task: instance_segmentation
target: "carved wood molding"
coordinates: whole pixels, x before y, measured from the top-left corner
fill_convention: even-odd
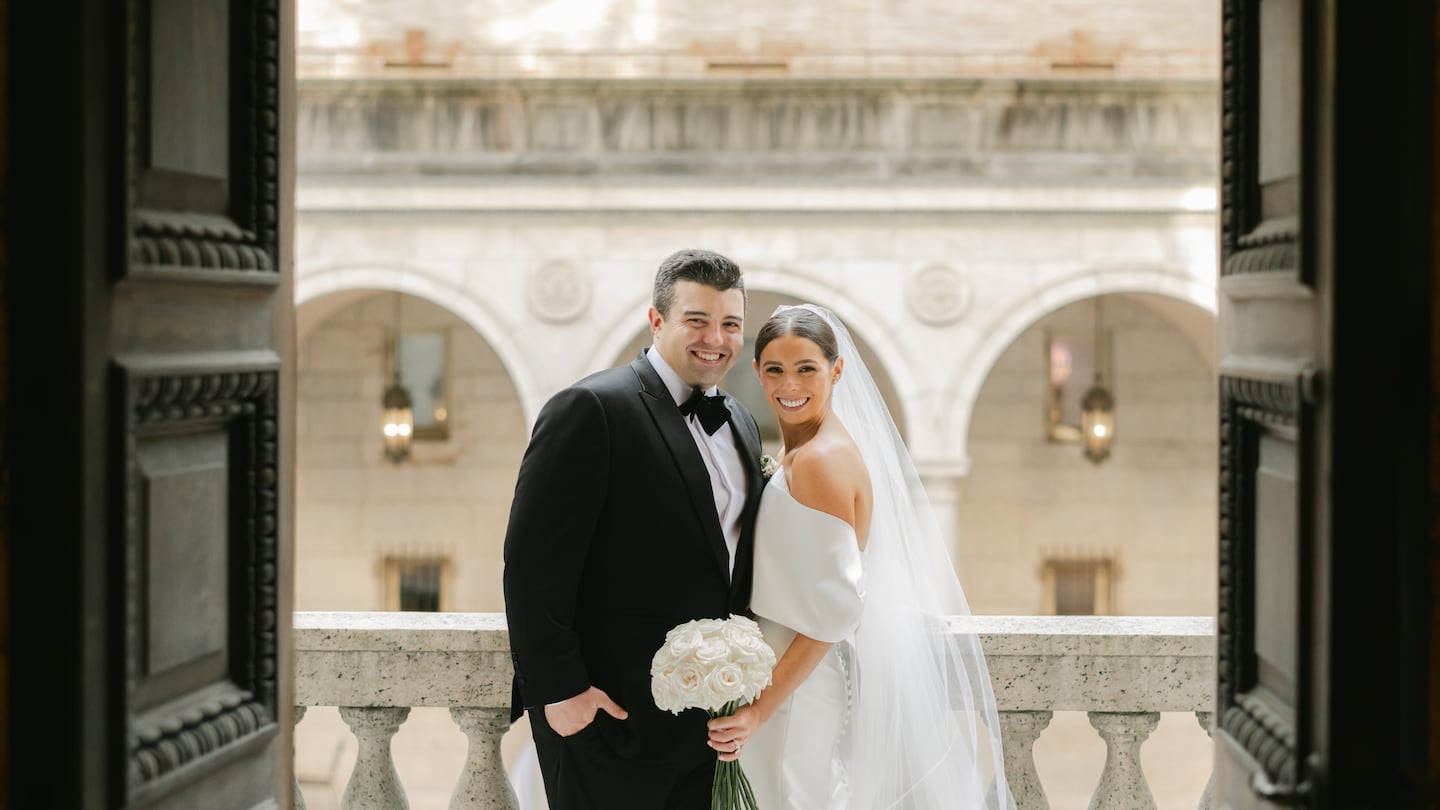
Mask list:
[[[274,271],[270,254],[261,245],[255,232],[241,229],[229,220],[217,217],[200,219],[192,216],[153,211],[140,211],[135,214],[135,226],[131,246],[131,262],[140,265],[154,267],[173,267],[206,270]]]
[[[1221,375],[1219,570],[1220,595],[1217,616],[1217,701],[1221,715],[1219,725],[1263,767],[1271,779],[1293,783],[1297,757],[1294,729],[1283,722],[1260,701],[1243,692],[1253,686],[1254,674],[1250,672],[1254,631],[1246,617],[1253,617],[1255,584],[1251,575],[1253,507],[1247,504],[1255,488],[1253,437],[1264,427],[1294,428],[1299,425],[1304,405],[1303,380],[1267,380]]]
[[[130,785],[132,789],[273,726],[277,721],[277,638],[278,372],[272,368],[231,371],[168,371],[122,366],[119,370],[125,402],[125,530],[127,703],[131,705]],[[197,693],[179,709],[167,703],[136,718],[133,707],[144,654],[139,599],[142,595],[141,478],[137,449],[141,438],[208,428],[226,433],[231,450],[227,462],[230,504],[228,553],[232,555],[229,602],[228,664],[225,678]]]
[[[1296,753],[1296,739],[1294,731],[1262,702],[1243,694],[1236,705],[1226,709],[1222,718],[1221,727],[1254,757],[1270,778],[1287,785],[1295,783]]]
[[[1297,272],[1300,265],[1299,231],[1296,227],[1289,226],[1265,231],[1258,230],[1238,238],[1234,248],[1225,258],[1222,276],[1274,272]]]
[[[278,283],[279,119],[280,38],[278,0],[234,0],[231,18],[244,43],[242,64],[233,59],[226,73],[239,73],[241,80],[230,85],[228,126],[229,168],[223,181],[227,212],[199,215],[157,209],[141,192],[142,179],[150,169],[146,148],[154,99],[150,99],[149,28],[154,8],[150,0],[129,0],[127,19],[127,207],[131,214],[127,275],[178,275],[198,280]]]
[[[134,745],[131,756],[132,788],[138,783],[149,782],[190,762],[241,740],[275,723],[274,715],[263,706],[249,698],[249,693],[237,692],[196,707],[184,714],[161,721],[137,725],[133,730]]]
[[[1222,15],[1221,177],[1221,276],[1277,272],[1297,273],[1300,268],[1300,231],[1297,223],[1263,222],[1257,178],[1258,122],[1255,99],[1258,92],[1258,3],[1253,0],[1223,0]]]
[[[250,115],[250,129],[255,139],[250,155],[252,167],[247,180],[252,186],[249,196],[251,212],[248,220],[257,233],[257,241],[271,257],[278,257],[279,190],[280,41],[279,0],[254,0],[252,8],[253,20],[250,31],[252,42],[249,54],[263,54],[251,72],[254,83],[248,108]]]
[[[1253,131],[1254,124],[1245,90],[1249,84],[1251,26],[1249,22],[1247,3],[1242,0],[1223,0],[1222,11],[1221,181],[1221,233],[1222,251],[1226,258],[1236,250],[1240,235],[1249,229],[1252,204],[1250,196],[1250,179],[1253,175],[1249,133]]]

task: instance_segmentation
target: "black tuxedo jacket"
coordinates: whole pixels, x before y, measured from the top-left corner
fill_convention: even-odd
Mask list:
[[[650,687],[650,661],[672,627],[695,618],[722,617],[747,610],[752,579],[753,526],[762,488],[760,435],[754,418],[727,394],[734,440],[746,473],[747,498],[732,579],[709,476],[689,429],[662,380],[643,354],[628,366],[599,372],[556,394],[541,411],[521,466],[505,541],[504,591],[515,678],[515,713],[573,697],[594,684],[630,713],[625,722],[599,712],[593,730],[622,756],[650,759],[703,759],[714,754],[705,744],[705,713],[694,709],[677,717],[655,708]]]

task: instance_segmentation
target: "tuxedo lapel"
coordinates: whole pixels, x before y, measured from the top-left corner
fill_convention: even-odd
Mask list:
[[[630,365],[641,385],[639,395],[656,426],[683,480],[722,575],[729,581],[729,551],[724,540],[715,506],[714,492],[706,467],[688,427],[660,377],[643,354]]]
[[[736,438],[742,464],[746,472],[747,494],[747,503],[759,494],[760,474],[759,461],[762,451],[760,437],[754,423],[737,400],[732,396],[726,395],[726,404],[731,416],[730,421],[730,428]]]
[[[730,428],[735,436],[746,478],[746,504],[742,516],[742,526],[731,584],[732,611],[739,612],[747,609],[748,593],[750,589],[754,539],[754,524],[760,498],[765,483],[761,473],[760,460],[762,453],[761,439],[755,422],[735,398],[727,395],[726,403],[731,415]]]

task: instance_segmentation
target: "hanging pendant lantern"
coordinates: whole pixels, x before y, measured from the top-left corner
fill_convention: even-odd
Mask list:
[[[1102,299],[1098,296],[1095,300],[1095,338],[1094,343],[1095,371],[1094,382],[1081,401],[1082,444],[1084,456],[1097,465],[1109,457],[1115,429],[1115,399],[1103,383],[1102,374],[1104,351],[1102,307]]]
[[[383,417],[382,422],[385,455],[392,463],[399,464],[409,458],[414,427],[413,402],[411,396],[402,383],[401,362],[399,346],[401,334],[401,295],[395,294],[395,337],[391,344],[394,373],[393,383],[382,394]]]
[[[1085,457],[1097,465],[1110,455],[1110,448],[1114,433],[1114,398],[1103,385],[1097,372],[1094,384],[1086,393],[1082,401],[1082,442]]]
[[[383,425],[385,454],[389,460],[397,464],[409,458],[414,421],[413,417],[412,400],[407,390],[400,382],[400,376],[397,369],[394,383],[385,390],[382,402],[384,410]]]

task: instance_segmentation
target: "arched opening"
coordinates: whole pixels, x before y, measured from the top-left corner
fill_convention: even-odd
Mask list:
[[[1004,350],[989,371],[974,405],[968,438],[970,472],[960,483],[958,570],[974,611],[985,614],[1102,613],[1142,615],[1213,615],[1216,605],[1216,468],[1218,412],[1214,315],[1189,302],[1153,294],[1117,293],[1070,302],[1036,319]],[[1102,305],[1100,365],[1115,399],[1115,436],[1111,456],[1098,465],[1085,458],[1078,442],[1052,439],[1048,418],[1051,379],[1047,363],[1051,351],[1066,338],[1094,339],[1098,299]],[[1035,763],[1047,785],[1066,783],[1081,762],[1098,768],[1106,753],[1083,712],[1056,712],[1043,738],[1035,746]],[[1165,754],[1167,780],[1197,792],[1210,774],[1210,742],[1189,714],[1164,713],[1146,745]],[[1092,379],[1075,379],[1082,392]]]
[[[515,384],[491,343],[456,313],[423,298],[391,290],[349,289],[310,299],[298,306],[295,573],[295,603],[298,610],[367,610],[434,609],[462,611],[503,611],[503,540],[512,493],[526,442],[526,422]],[[414,392],[418,415],[422,401],[444,404],[445,431],[417,431],[410,458],[397,465],[385,457],[381,432],[382,394],[393,378],[398,333],[419,344],[401,359],[409,363],[427,354],[441,373],[437,389]],[[356,757],[356,743],[335,707],[314,707],[296,731],[297,768],[321,799]],[[424,740],[418,752],[402,746],[402,767],[428,774],[437,769],[449,773],[459,733],[444,709],[415,708],[405,728],[406,739]],[[436,377],[407,375],[407,384]]]
[[[961,487],[959,566],[968,595],[977,612],[1006,614],[1085,613],[1156,615],[1207,615],[1215,611],[1214,576],[1217,416],[1213,316],[1193,305],[1155,295],[1126,293],[1086,299],[1060,307],[1034,322],[1003,352],[990,371],[975,402],[968,440],[971,468]],[[1084,458],[1080,445],[1053,424],[1054,383],[1062,370],[1050,362],[1071,339],[1082,348],[1094,343],[1098,300],[1103,303],[1099,365],[1115,401],[1115,435],[1111,457],[1097,464]],[[1087,372],[1063,396],[1077,399],[1093,381]]]
[[[760,428],[763,442],[767,450],[778,448],[781,441],[777,419],[766,403],[760,384],[752,365],[756,335],[771,313],[779,306],[805,303],[801,299],[781,293],[751,289],[748,293],[748,312],[745,325],[745,348],[740,358],[721,384],[721,388],[737,398],[754,416]],[[874,378],[902,436],[905,435],[904,411],[899,406],[899,396],[885,365],[854,327],[847,325],[865,363]],[[652,338],[648,328],[642,328],[614,359],[612,365],[627,364],[636,358],[641,350],[651,344]]]
[[[306,325],[298,345],[297,428],[296,601],[299,610],[424,609],[502,611],[501,578],[503,533],[526,434],[519,397],[503,363],[488,341],[452,311],[424,299],[393,291],[353,290],[315,299],[299,307],[298,318]],[[416,429],[410,459],[395,464],[383,453],[382,398],[399,362],[416,404]]]

